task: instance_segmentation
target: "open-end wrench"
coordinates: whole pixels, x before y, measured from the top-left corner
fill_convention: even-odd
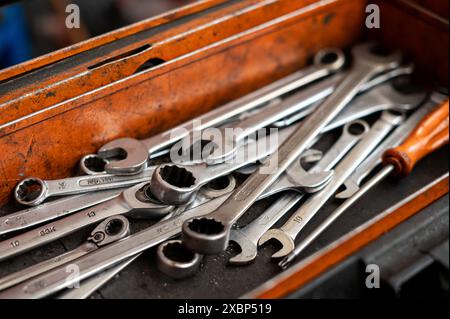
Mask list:
[[[433,92],[428,101],[412,114],[408,118],[408,119],[392,132],[372,153],[356,170],[344,183],[345,189],[336,195],[336,198],[343,199],[351,197],[359,190],[359,186],[366,176],[367,177],[381,162],[381,156],[386,149],[397,146],[410,134],[425,114],[427,114],[438,104],[442,103],[448,97],[437,92]]]
[[[128,220],[123,216],[118,215],[108,218],[102,222],[92,231],[90,236],[85,243],[75,249],[45,261],[41,262],[17,272],[11,274],[0,279],[0,290],[3,290],[24,281],[44,273],[59,266],[70,262],[99,248],[123,238],[129,235],[130,229]]]
[[[62,219],[37,227],[37,228],[0,242],[0,261],[9,258],[68,235],[78,230],[94,223],[100,222],[109,217],[116,215],[129,213],[133,211],[140,210],[147,212],[156,219],[170,212],[174,207],[159,203],[151,197],[148,187],[149,183],[145,182],[134,186],[124,191],[117,197],[97,205],[68,216]]]
[[[195,122],[191,121],[182,124],[170,130],[141,141],[129,138],[124,138],[115,140],[103,146],[98,152],[98,161],[119,155],[126,158],[115,161],[108,161],[104,163],[104,167],[107,172],[120,175],[136,174],[146,167],[148,158],[175,143],[186,136],[190,134],[195,130],[202,130],[209,127],[213,127],[222,124],[228,120],[246,111],[251,110],[284,94],[336,72],[340,70],[344,64],[345,60],[344,54],[338,49],[325,49],[318,52],[315,56],[313,65],[272,83],[251,93],[211,111],[197,118]],[[97,173],[89,170],[85,173]],[[88,166],[81,164],[81,168]],[[93,160],[91,155],[88,159]]]
[[[80,210],[96,205],[116,197],[125,189],[113,189],[99,192],[94,192],[71,196],[62,198],[33,207],[22,210],[0,217],[0,235],[24,229],[68,215]]]
[[[416,108],[423,102],[426,97],[425,91],[418,90],[413,93],[404,93],[394,88],[392,81],[387,83],[381,84],[366,92],[356,97],[338,116],[334,122],[336,126],[342,126],[338,118],[346,119],[351,116],[355,119],[362,118],[378,112],[391,109],[403,112],[406,112]],[[291,117],[286,118],[281,121],[276,122],[273,126],[278,127],[284,127],[292,124],[312,113],[319,104],[318,102],[305,110]]]
[[[321,223],[318,227],[299,243],[290,254],[280,261],[279,266],[284,269],[312,242],[329,226],[360,198],[383,180],[390,174],[401,177],[404,177],[410,174],[416,163],[426,156],[449,142],[449,104],[448,97],[445,101],[441,102],[439,106],[435,108],[422,118],[415,128],[410,132],[409,136],[403,136],[401,143],[399,146],[385,150],[382,156],[384,167],[375,175],[371,178],[351,197],[346,200]],[[395,207],[400,207],[403,203],[398,203]]]
[[[32,177],[24,179],[15,187],[14,194],[16,201],[24,205],[34,206],[39,204],[50,197],[56,196],[71,195],[89,192],[93,192],[116,188],[122,188],[144,182],[149,180],[154,170],[153,166],[145,169],[138,174],[130,176],[119,176],[110,174],[87,175],[55,180],[42,180],[38,178]]]
[[[368,156],[390,131],[404,119],[403,115],[389,113],[389,111],[384,111],[379,120],[374,123],[371,129],[362,139],[346,156],[335,168],[335,174],[331,182],[322,190],[310,196],[288,220],[284,225],[278,228],[268,230],[260,239],[259,246],[272,239],[274,239],[281,243],[282,248],[273,255],[272,258],[284,257],[293,251],[295,247],[295,240],[297,236],[304,227],[333,195],[343,183],[366,157]]]
[[[374,53],[374,45],[365,43],[352,48],[353,58],[353,66],[346,77],[329,97],[309,116],[305,119],[294,133],[279,147],[278,152],[269,157],[269,162],[276,157],[278,161],[278,167],[269,174],[263,174],[258,171],[248,177],[218,209],[207,216],[187,220],[183,225],[183,239],[187,247],[199,253],[208,254],[219,253],[228,247],[229,233],[232,226],[251,206],[266,189],[270,187],[289,166],[301,155],[328,123],[332,121],[359,91],[361,85],[371,78],[380,73],[398,67],[401,61],[401,54],[397,52],[390,54],[378,55]]]
[[[236,243],[240,248],[241,252],[229,260],[230,263],[236,265],[243,265],[251,262],[257,257],[257,248],[260,237],[294,206],[300,201],[303,195],[296,192],[290,192],[284,195],[254,220],[244,227],[237,229],[232,229],[230,235],[230,241]],[[327,171],[332,169],[364,135],[370,129],[367,124],[363,125],[358,122],[346,125],[341,136],[337,141],[328,151],[325,155],[311,170],[314,171]],[[361,125],[362,129],[355,130],[351,128],[352,124],[359,126]]]
[[[250,135],[263,128],[273,124],[277,127],[283,127],[294,123],[310,114],[319,106],[320,102],[312,103],[318,96],[326,94],[335,86],[334,77],[343,77],[339,74],[311,87],[307,88],[296,93],[276,104],[265,108],[242,120],[219,128],[212,128],[204,130],[200,137],[201,144],[194,140],[185,140],[177,144],[178,148],[173,149],[172,152],[179,153],[186,149],[191,150],[198,146],[200,152],[194,152],[194,155],[202,155],[201,159],[209,164],[217,164],[233,157],[236,153],[240,142]],[[352,108],[343,110],[349,113],[342,116],[345,117],[352,113],[355,119],[360,118],[381,111],[395,108],[402,111],[411,109],[417,106],[426,96],[424,92],[419,92],[411,94],[404,94],[396,90],[390,82],[376,87],[352,101]],[[206,145],[210,151],[202,150],[200,145]],[[337,121],[336,126],[342,125]],[[370,86],[365,85],[365,90]],[[290,114],[295,116],[286,117]]]

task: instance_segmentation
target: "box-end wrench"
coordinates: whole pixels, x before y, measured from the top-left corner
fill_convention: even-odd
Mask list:
[[[293,251],[295,247],[295,239],[304,227],[333,195],[343,183],[366,157],[368,156],[390,131],[404,119],[404,115],[394,114],[386,111],[381,114],[380,119],[373,124],[370,130],[361,140],[346,156],[335,168],[335,174],[331,182],[321,191],[310,196],[288,220],[286,223],[279,228],[269,229],[260,239],[259,245],[262,245],[268,241],[274,239],[278,241],[283,247],[273,255],[272,258],[284,257]]]
[[[40,226],[35,229],[29,231],[0,242],[0,260],[4,260],[68,235],[78,230],[87,226],[101,221],[107,218],[115,215],[131,213],[139,210],[147,212],[156,219],[169,213],[174,207],[159,203],[153,199],[148,188],[149,183],[145,182],[134,186],[124,191],[117,197],[97,205],[68,216],[62,219]]]
[[[381,55],[374,53],[374,45],[365,43],[352,48],[353,58],[353,66],[345,78],[330,96],[309,116],[304,120],[298,128],[279,148],[278,152],[269,157],[269,161],[275,157],[278,161],[278,167],[269,174],[262,174],[258,171],[247,178],[222,205],[215,211],[207,216],[187,220],[183,225],[183,239],[187,247],[199,253],[208,254],[220,253],[228,247],[229,233],[232,226],[247,210],[270,185],[274,183],[283,172],[301,155],[323,129],[354,97],[359,91],[361,85],[376,75],[399,66],[402,55],[398,52]]]
[[[353,119],[362,118],[381,111],[390,110],[395,110],[403,112],[411,111],[416,108],[425,100],[426,96],[425,91],[419,90],[413,93],[404,93],[398,90],[393,86],[393,82],[390,82],[378,85],[369,91],[361,94],[354,99],[337,117],[346,118],[353,115]],[[284,127],[292,124],[312,113],[319,104],[317,103],[302,112],[278,122],[274,123],[274,127]],[[339,120],[335,120],[336,127],[341,125]]]
[[[60,218],[86,208],[102,203],[118,196],[125,189],[113,189],[99,192],[95,192],[65,197],[33,207],[22,210],[0,217],[0,235],[6,234],[15,231],[21,230],[59,218]]]
[[[33,206],[38,205],[50,197],[59,196],[79,194],[89,192],[94,192],[108,189],[129,187],[149,180],[153,172],[155,167],[148,167],[138,174],[130,176],[119,176],[111,174],[87,175],[55,180],[43,180],[33,177],[26,178],[17,184],[14,190],[14,196],[17,202],[24,205]]]
[[[383,162],[385,166],[374,176],[367,181],[354,195],[345,201],[332,213],[311,233],[297,245],[295,249],[279,263],[279,266],[284,269],[288,267],[297,256],[326,229],[350,207],[365,194],[382,181],[390,174],[404,177],[410,174],[416,163],[426,156],[449,142],[449,103],[447,99],[421,119],[421,120],[410,134],[402,139],[402,144],[398,146],[385,151],[383,155]]]
[[[412,131],[423,117],[431,111],[438,104],[442,103],[448,97],[437,92],[433,92],[430,96],[430,99],[416,111],[408,117],[408,119],[392,132],[356,170],[345,182],[344,185],[345,189],[336,195],[336,198],[343,199],[351,197],[359,190],[359,186],[366,176],[367,177],[381,162],[381,156],[386,149],[390,147],[394,147],[400,144]]]
[[[117,139],[103,146],[98,152],[97,160],[93,160],[92,156],[87,157],[88,161],[102,162],[106,172],[119,175],[136,174],[146,167],[148,159],[188,135],[195,130],[199,130],[220,125],[243,112],[251,110],[284,94],[304,86],[338,71],[342,68],[345,62],[345,55],[338,49],[330,48],[319,51],[315,56],[313,65],[272,83],[251,93],[211,111],[197,118],[195,122],[186,122],[170,130],[141,141],[130,138]],[[119,160],[108,160],[108,158],[119,156],[126,158]],[[86,170],[85,173],[97,173],[97,170]],[[86,169],[86,163],[81,163],[80,167]]]
[[[90,236],[85,243],[75,249],[45,261],[41,262],[17,272],[13,273],[2,278],[0,278],[0,291],[18,284],[24,281],[44,273],[59,266],[70,262],[95,250],[125,237],[129,235],[130,231],[129,221],[123,216],[118,215],[108,218],[102,222],[92,231]]]
[[[263,213],[254,220],[244,227],[237,229],[232,229],[230,235],[230,240],[239,246],[241,252],[229,260],[230,264],[237,265],[244,265],[253,261],[257,255],[257,249],[259,240],[264,233],[268,230],[283,216],[302,199],[303,195],[296,192],[291,192],[282,196]],[[346,125],[343,129],[341,136],[325,155],[311,170],[314,171],[327,171],[332,169],[364,135],[369,130],[369,126],[365,123],[358,121]],[[357,126],[352,128],[355,124]]]

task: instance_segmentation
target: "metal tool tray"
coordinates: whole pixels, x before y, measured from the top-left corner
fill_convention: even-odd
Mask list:
[[[160,64],[117,80],[108,78],[100,86],[69,99],[64,97],[54,105],[38,111],[31,104],[17,112],[17,117],[12,112],[0,125],[0,149],[1,159],[0,198],[3,214],[20,208],[8,201],[12,187],[25,176],[37,176],[48,179],[64,177],[75,172],[76,163],[82,155],[93,151],[108,141],[121,136],[145,137],[170,127],[282,77],[306,65],[310,56],[320,48],[331,46],[346,48],[363,39],[375,39],[389,46],[403,49],[416,64],[420,80],[427,84],[448,85],[448,8],[443,9],[432,0],[420,6],[414,1],[374,1],[381,7],[382,25],[380,29],[367,29],[364,25],[366,0],[305,1],[245,1],[202,1],[197,8],[182,9],[164,19],[152,19],[121,31],[119,38],[127,38],[127,45],[116,43],[113,34],[46,56],[18,67],[0,72],[0,88],[15,82],[18,88],[33,89],[20,78],[55,69],[55,78],[48,77],[48,85],[60,78],[75,76],[85,70],[66,61],[75,61],[85,54],[88,59],[84,65],[107,60],[137,45],[140,32],[168,23],[163,29],[169,31],[176,27],[178,33],[189,32],[185,20],[199,27],[218,18],[210,15],[218,10],[228,10],[233,23],[241,25],[233,33],[218,37],[214,34],[224,25],[218,25],[199,33],[198,37],[210,37],[210,42],[192,38],[191,50],[163,60]],[[233,251],[233,247],[219,256],[207,256],[198,276],[181,281],[174,281],[156,270],[153,250],[148,251],[93,297],[102,298],[225,298],[238,297],[249,292],[280,273],[278,266],[268,259],[274,249],[269,246],[263,248],[254,264],[244,267],[231,267],[226,264]],[[311,254],[448,171],[448,146],[425,159],[408,178],[400,181],[388,180],[362,199],[306,251],[305,255]],[[4,274],[74,248],[86,239],[89,229],[0,264],[0,276]],[[274,197],[257,204],[240,222],[245,223],[270,204]],[[331,202],[305,230],[304,235],[335,207]],[[136,67],[127,59],[112,59],[112,66],[119,62],[123,68]],[[328,146],[337,135],[330,134],[321,147]],[[104,52],[101,47],[109,44],[117,50]],[[132,226],[138,230],[148,223],[140,222]],[[159,53],[163,54],[173,48],[169,46],[160,49]],[[102,58],[90,52],[104,54]],[[202,14],[190,14],[195,10]],[[77,84],[71,89],[78,90]]]

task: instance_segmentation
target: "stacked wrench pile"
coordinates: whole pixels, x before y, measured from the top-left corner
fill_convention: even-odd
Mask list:
[[[448,103],[445,95],[434,92],[428,95],[420,89],[405,94],[399,87],[413,71],[412,65],[402,66],[402,56],[399,52],[380,53],[374,43],[363,43],[351,48],[351,66],[344,70],[345,56],[339,49],[325,49],[315,55],[313,65],[172,129],[145,140],[122,138],[108,143],[95,154],[87,155],[80,160],[80,169],[86,175],[58,180],[42,180],[33,176],[22,180],[15,189],[14,196],[18,203],[32,207],[0,217],[0,261],[7,260],[92,225],[97,225],[86,242],[74,250],[0,278],[0,298],[40,298],[56,294],[61,298],[85,298],[136,259],[147,249],[158,246],[156,254],[158,268],[168,276],[178,279],[194,275],[205,255],[222,253],[233,241],[242,251],[228,261],[234,265],[244,265],[256,260],[259,246],[272,239],[279,241],[282,247],[272,258],[285,257],[280,263],[281,268],[287,267],[310,242],[342,212],[335,214],[298,246],[297,238],[309,221],[334,197],[349,199],[361,197],[359,188],[370,174],[377,170],[384,152],[393,147],[402,148],[402,152],[390,151],[389,163],[395,168],[383,170],[383,177],[393,171],[400,173],[408,169],[419,159],[448,141]],[[238,222],[252,205],[263,198],[270,198],[273,204],[253,220],[243,226]],[[315,149],[315,144],[336,133],[341,136],[324,152]],[[148,219],[150,226],[134,233],[129,232],[134,219]],[[76,265],[77,275],[68,279],[67,268]],[[400,155],[403,161],[395,162]]]

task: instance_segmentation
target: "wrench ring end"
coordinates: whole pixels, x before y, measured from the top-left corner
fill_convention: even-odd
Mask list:
[[[79,163],[79,167],[82,173],[89,175],[104,174],[106,173],[105,169],[106,165],[110,162],[108,160],[96,154],[90,154],[83,157],[82,158]]]
[[[182,226],[182,235],[183,243],[190,249],[202,254],[217,254],[223,251],[227,248],[229,239],[229,227],[225,225],[221,222],[209,217],[198,217],[196,218],[192,218],[185,221]]]
[[[339,71],[344,65],[346,60],[344,53],[340,49],[336,48],[324,48],[317,53],[314,57],[314,64],[318,66],[327,67],[334,72]]]
[[[31,206],[35,206],[40,204],[46,199],[47,195],[48,187],[44,181],[38,178],[32,177],[24,179],[18,183],[14,190],[14,196],[17,202],[24,205]]]
[[[195,194],[197,190],[196,179],[193,174],[184,167],[179,166],[175,164],[168,164],[166,165],[162,165],[157,167],[152,175],[150,187],[152,194],[159,200],[164,203],[180,205],[188,203]]]
[[[157,251],[157,266],[159,270],[170,277],[177,279],[182,279],[193,275],[197,272],[203,258],[203,256],[190,250],[179,240],[171,240],[159,245]]]

